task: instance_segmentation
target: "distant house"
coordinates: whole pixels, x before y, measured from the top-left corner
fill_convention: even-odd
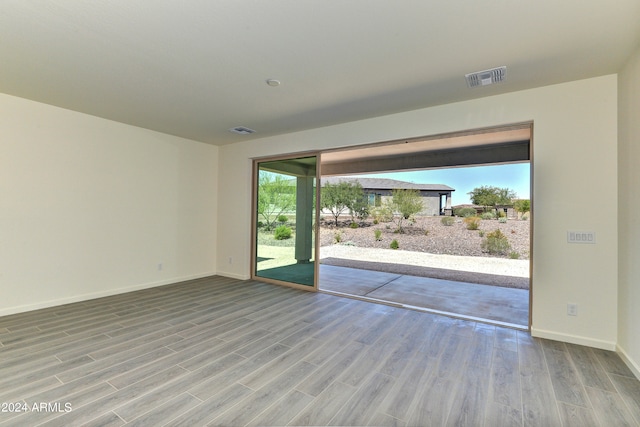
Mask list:
[[[420,184],[391,179],[377,178],[343,177],[323,177],[321,180],[321,185],[328,183],[336,184],[340,182],[359,183],[368,197],[371,206],[380,206],[386,200],[391,198],[393,189],[407,189],[418,190],[423,198],[424,209],[418,214],[430,216],[445,215],[452,216],[452,211],[451,204],[452,192],[456,190],[444,184]]]

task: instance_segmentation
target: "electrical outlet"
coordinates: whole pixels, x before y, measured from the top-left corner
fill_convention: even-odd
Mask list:
[[[577,304],[573,303],[568,303],[567,306],[567,315],[572,316],[577,316]]]

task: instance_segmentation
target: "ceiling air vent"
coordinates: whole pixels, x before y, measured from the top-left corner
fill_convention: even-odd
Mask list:
[[[230,132],[236,133],[242,135],[247,135],[255,133],[256,131],[246,127],[242,126],[239,126],[229,129]]]
[[[496,68],[472,73],[465,75],[468,87],[473,88],[473,87],[484,86],[504,81],[506,77],[506,66]]]

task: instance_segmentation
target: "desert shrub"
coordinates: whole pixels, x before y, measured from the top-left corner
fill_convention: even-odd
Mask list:
[[[460,217],[465,217],[476,216],[477,214],[476,210],[473,208],[464,207],[466,208],[459,208],[454,210],[454,215]]]
[[[375,231],[374,229],[374,233],[375,239],[376,241],[380,241],[382,238],[382,231],[380,229],[376,229]]]
[[[428,236],[429,234],[429,230],[425,230],[424,232],[425,236]]]
[[[374,219],[374,223],[385,222],[391,222],[393,218],[393,212],[389,206],[385,204],[381,206],[376,207],[371,211],[371,215]]]
[[[284,225],[282,225],[275,228],[274,233],[274,238],[277,240],[283,240],[288,239],[292,237],[292,230],[291,228]]]
[[[415,220],[414,215],[418,214],[424,207],[422,198],[418,190],[402,189],[394,189],[392,192],[392,199],[387,204],[393,213],[393,219],[392,219],[397,226],[398,233],[404,233],[403,224],[407,220],[414,224]]]
[[[489,220],[497,218],[495,212],[491,211],[486,212],[482,213],[481,218],[484,220]]]
[[[509,258],[512,259],[518,259],[520,258],[520,254],[518,252],[514,251],[513,251],[509,253]]]
[[[466,223],[466,228],[469,230],[477,230],[479,227],[481,219],[480,218],[476,216],[471,216],[473,217],[465,217],[464,220],[465,225]]]
[[[478,234],[479,234],[480,237],[484,237],[485,233],[483,230],[480,230]]]
[[[482,249],[492,254],[506,254],[511,248],[507,238],[498,228],[496,230],[487,234],[485,238],[481,243]]]
[[[443,216],[441,219],[441,223],[446,226],[451,226],[453,225],[455,220],[454,217],[448,216]]]
[[[336,232],[334,235],[334,242],[336,243],[340,243],[342,240],[342,236],[341,232]]]
[[[277,217],[277,221],[281,223],[286,223],[288,221],[288,217],[285,215],[280,215]]]
[[[507,223],[507,218],[505,217],[501,217],[498,219],[499,223]]]
[[[504,210],[499,210],[498,213],[498,217],[501,218],[506,218],[506,212],[505,214]]]
[[[390,248],[393,249],[397,249],[399,248],[399,244],[397,240],[395,238],[390,244]]]
[[[351,222],[349,226],[350,228],[355,229],[359,227],[359,224],[356,222]]]

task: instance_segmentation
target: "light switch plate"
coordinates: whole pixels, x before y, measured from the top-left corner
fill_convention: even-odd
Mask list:
[[[575,231],[571,230],[567,232],[567,243],[591,244],[596,244],[596,237],[595,232],[591,231]]]

